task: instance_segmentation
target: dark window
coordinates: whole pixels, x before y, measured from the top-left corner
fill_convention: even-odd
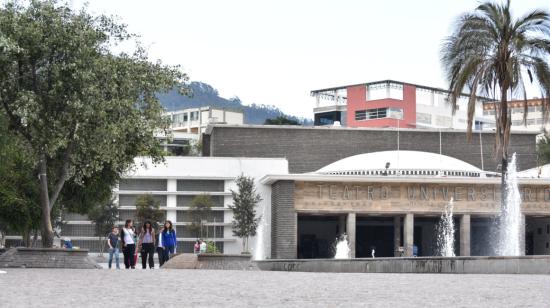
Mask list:
[[[547,225],[547,234],[550,234],[550,225]]]
[[[392,117],[393,118],[402,118],[402,109],[398,108],[390,108],[391,113],[387,108],[373,108],[375,109],[359,110],[355,111],[355,120],[359,121],[364,120],[376,119]]]
[[[541,235],[542,233],[542,228],[538,228],[537,230],[537,234]]]

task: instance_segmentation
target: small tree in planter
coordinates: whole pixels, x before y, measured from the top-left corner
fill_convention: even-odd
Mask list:
[[[202,195],[198,195],[193,198],[190,205],[191,223],[189,229],[194,232],[196,237],[203,237],[203,230],[205,226],[203,224],[204,221],[208,221],[208,219],[211,214],[211,208],[215,205],[209,195],[204,194]]]
[[[233,211],[233,215],[232,230],[234,235],[242,239],[243,243],[243,253],[249,253],[248,249],[249,249],[248,241],[251,236],[255,236],[258,225],[262,217],[256,217],[256,212],[255,207],[262,199],[260,195],[256,193],[256,191],[253,178],[242,175],[235,180],[239,191],[231,190],[233,200],[233,204],[229,206]]]
[[[158,222],[162,221],[164,217],[164,213],[160,208],[160,202],[154,198],[151,194],[145,194],[137,197],[135,202],[136,208],[136,213],[137,223],[142,224],[147,220],[151,221],[153,227],[158,228]],[[141,227],[136,225],[136,230],[140,233]]]
[[[109,202],[104,204],[100,204],[90,210],[88,215],[90,220],[94,223],[95,228],[95,232],[99,239],[100,245],[100,256],[102,256],[104,247],[103,237],[107,235],[115,225],[119,218],[118,208],[116,206],[113,202]]]

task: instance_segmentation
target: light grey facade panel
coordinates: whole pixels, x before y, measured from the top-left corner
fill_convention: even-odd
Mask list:
[[[139,195],[119,195],[119,206],[135,206],[136,202],[136,200]],[[159,202],[159,206],[161,207],[165,207],[167,203],[167,196],[165,195],[153,195],[154,199]]]
[[[217,222],[219,223],[224,222],[224,211],[212,211],[206,216],[208,222]],[[193,220],[193,215],[191,211],[178,211],[176,215],[177,215],[177,222],[192,222]]]
[[[119,183],[119,190],[123,191],[126,190],[133,191],[131,190],[142,191],[167,191],[167,179],[121,179]]]
[[[177,207],[187,207],[191,206],[192,201],[195,196],[189,196],[185,195],[187,196],[177,196]],[[222,196],[210,196],[211,199],[215,207],[223,207],[224,205],[224,197]]]
[[[224,180],[177,180],[177,191],[194,191],[215,192],[224,192]]]

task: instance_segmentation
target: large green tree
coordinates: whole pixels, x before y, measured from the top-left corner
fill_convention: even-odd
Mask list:
[[[544,111],[550,104],[550,69],[548,63],[550,52],[550,18],[548,12],[541,10],[534,10],[519,18],[513,18],[509,0],[503,3],[487,2],[481,4],[472,12],[463,14],[458,20],[455,31],[446,40],[442,49],[442,61],[449,84],[450,101],[455,111],[460,94],[465,90],[470,92],[467,110],[468,116],[468,136],[471,136],[477,95],[483,95],[495,99],[496,142],[497,156],[500,156],[502,177],[504,184],[509,158],[508,152],[511,124],[511,113],[507,102],[515,97],[521,97],[526,101],[526,79],[541,89]],[[524,103],[524,122],[527,116],[528,106]]]
[[[86,185],[86,180],[107,170],[118,176],[134,164],[134,157],[141,155],[151,156],[156,163],[162,160],[162,149],[158,140],[154,138],[155,132],[163,131],[167,134],[168,120],[162,118],[163,109],[155,94],[176,87],[185,92],[184,83],[187,78],[178,67],[171,67],[149,61],[143,49],[138,44],[132,54],[112,52],[113,46],[124,41],[135,42],[134,36],[128,33],[125,27],[106,16],[92,16],[84,10],[76,12],[54,1],[31,1],[27,4],[9,2],[0,8],[0,108],[8,116],[10,129],[24,139],[31,155],[37,162],[37,171],[33,174],[39,178],[42,238],[43,246],[52,247],[53,233],[50,215],[68,181],[77,185]]]
[[[30,233],[40,228],[40,209],[38,201],[39,194],[38,183],[35,172],[31,171],[36,165],[34,160],[28,154],[28,149],[22,140],[11,134],[8,130],[7,123],[7,119],[0,112],[0,241],[6,233],[22,234],[25,247],[30,245]],[[0,242],[0,246],[4,243]]]

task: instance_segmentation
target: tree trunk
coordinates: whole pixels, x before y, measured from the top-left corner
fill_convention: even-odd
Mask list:
[[[23,246],[26,247],[30,247],[31,242],[30,235],[30,230],[24,230],[22,234],[22,238]]]
[[[99,236],[99,248],[100,252],[99,256],[102,257],[103,257],[104,245],[102,236]]]
[[[51,248],[53,245],[53,230],[51,222],[50,213],[51,213],[48,187],[46,155],[43,152],[40,156],[40,197],[42,228],[41,227],[42,244],[43,248]]]

